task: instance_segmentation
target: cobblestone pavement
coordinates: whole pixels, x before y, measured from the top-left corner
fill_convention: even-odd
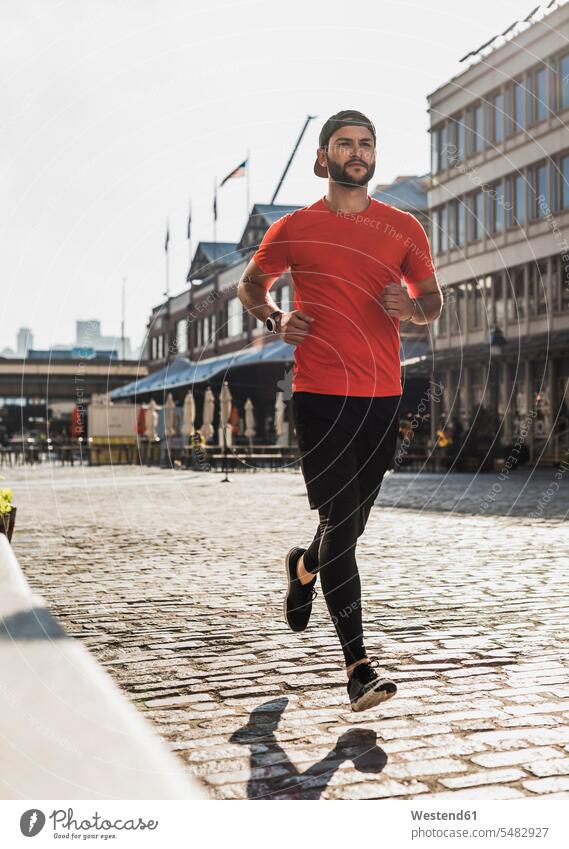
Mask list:
[[[431,499],[440,477],[416,481],[411,498],[409,474],[389,477],[357,550],[362,575],[368,647],[399,685],[399,695],[379,708],[359,715],[348,711],[341,655],[321,594],[317,597],[310,627],[303,635],[291,634],[282,622],[283,556],[292,544],[308,544],[315,529],[316,513],[309,510],[300,473],[235,474],[224,484],[219,474],[136,468],[33,468],[9,470],[18,510],[14,547],[30,584],[44,596],[68,633],[85,643],[184,762],[220,798],[510,798],[569,797],[569,551],[560,505],[567,499],[567,482],[563,481],[546,519],[433,512],[436,506],[449,511],[461,480],[455,476]],[[525,498],[536,502],[554,474],[547,471],[526,486]],[[470,488],[471,497],[482,499],[496,478],[482,475]]]

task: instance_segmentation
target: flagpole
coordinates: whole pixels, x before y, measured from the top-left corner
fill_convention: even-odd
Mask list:
[[[121,359],[124,360],[125,358],[125,291],[126,279],[124,276],[122,279],[122,293],[121,314],[122,312],[121,321]]]
[[[169,219],[167,219],[167,237],[165,253],[166,253],[165,283],[165,294],[168,299],[169,297]]]
[[[189,259],[189,268],[191,265],[192,258],[191,243],[191,225],[192,209],[191,198],[189,201],[188,224],[187,227],[188,249]]]
[[[214,195],[213,218],[213,240],[215,246],[217,243],[217,179],[215,176],[214,181]],[[215,258],[215,252],[214,254],[214,260]]]
[[[246,179],[246,215],[247,221],[250,211],[250,150],[247,150]]]

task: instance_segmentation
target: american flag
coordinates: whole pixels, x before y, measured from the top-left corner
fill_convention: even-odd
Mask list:
[[[248,162],[248,159],[246,159],[225,177],[220,184],[220,188],[229,180],[236,177],[240,177],[245,175]]]

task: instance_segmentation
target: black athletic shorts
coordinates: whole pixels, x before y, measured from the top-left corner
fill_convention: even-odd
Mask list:
[[[333,498],[345,498],[356,504],[373,503],[379,491],[384,474],[391,467],[395,453],[399,428],[399,412],[401,395],[380,397],[347,396],[295,391],[292,396],[295,427],[301,454],[300,461],[311,510],[323,507]]]

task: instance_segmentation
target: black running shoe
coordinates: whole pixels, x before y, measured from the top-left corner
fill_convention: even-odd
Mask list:
[[[374,668],[377,664],[377,660],[372,658],[372,662],[358,665],[354,670],[347,684],[347,689],[351,704],[352,711],[359,712],[373,707],[395,695],[397,688],[394,682],[389,679],[379,677]]]
[[[306,629],[311,613],[313,599],[317,594],[314,588],[316,577],[310,584],[302,585],[297,576],[296,567],[299,559],[306,549],[294,546],[288,553],[285,559],[285,571],[287,579],[288,587],[284,602],[284,620],[292,631],[299,632]]]

